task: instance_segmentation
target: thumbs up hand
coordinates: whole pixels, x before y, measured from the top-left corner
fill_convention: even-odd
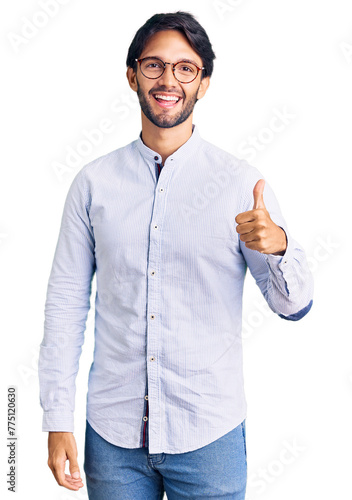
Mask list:
[[[270,217],[269,213],[266,208],[264,203],[263,194],[265,183],[264,179],[260,179],[254,187],[253,192],[254,204],[252,210],[238,214],[235,219],[237,223],[236,230],[240,236],[240,240],[244,242],[246,247],[264,254],[284,255],[287,247],[287,242],[286,235],[283,229],[275,224]]]

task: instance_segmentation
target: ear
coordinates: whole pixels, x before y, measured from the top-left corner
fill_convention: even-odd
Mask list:
[[[128,67],[127,69],[126,76],[128,80],[130,86],[132,90],[134,90],[136,93],[138,89],[137,82],[136,74],[132,67]]]
[[[197,99],[201,99],[205,94],[209,86],[210,82],[210,77],[206,77],[202,79],[199,87],[197,95]]]

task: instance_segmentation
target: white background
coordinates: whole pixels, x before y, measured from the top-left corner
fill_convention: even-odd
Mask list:
[[[0,220],[2,373],[0,396],[0,496],[10,498],[5,479],[8,471],[6,443],[7,386],[15,384],[18,396],[17,499],[87,499],[86,489],[77,493],[58,487],[47,465],[47,434],[41,431],[42,411],[39,404],[37,361],[43,329],[46,290],[66,194],[75,174],[88,162],[137,138],[140,131],[140,110],[134,94],[127,85],[125,61],[128,47],[137,29],[154,13],[185,10],[194,14],[207,31],[217,57],[211,85],[205,98],[197,103],[194,118],[202,137],[256,166],[274,189],[292,236],[304,247],[315,279],[314,305],[310,313],[299,322],[284,321],[269,310],[249,273],[246,279],[243,319],[245,386],[248,405],[247,430],[248,475],[247,500],[352,499],[351,472],[352,341],[349,317],[351,224],[348,211],[350,193],[352,89],[352,6],[350,1],[223,0],[130,2],[78,0],[61,1],[54,16],[45,18],[45,6],[50,0],[19,0],[1,5],[1,154]],[[93,314],[90,310],[77,384],[75,431],[82,475],[87,377],[93,351]],[[91,145],[60,178],[54,166],[67,164],[68,151],[81,150],[85,132],[98,128],[105,118],[111,125],[99,144]],[[279,132],[270,132],[271,118],[285,110],[290,117]],[[249,158],[245,145],[254,138],[260,143]],[[41,28],[28,28],[33,21]]]

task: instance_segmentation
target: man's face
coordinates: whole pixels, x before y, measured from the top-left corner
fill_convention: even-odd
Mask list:
[[[194,81],[186,84],[178,82],[173,74],[171,65],[167,64],[163,75],[156,79],[148,79],[142,74],[138,65],[135,80],[136,89],[142,111],[147,118],[156,126],[162,128],[171,128],[183,123],[192,114],[196,101],[203,96],[208,85],[209,78],[204,78],[201,83],[201,70]],[[199,56],[191,47],[183,34],[175,30],[160,31],[151,37],[139,58],[154,56],[166,62],[174,63],[184,59],[192,61],[199,67],[203,67],[203,62]],[[163,100],[155,96],[174,96],[178,98],[177,102]]]

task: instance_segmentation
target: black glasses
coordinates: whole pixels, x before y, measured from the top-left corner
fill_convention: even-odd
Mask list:
[[[190,83],[196,79],[198,75],[199,71],[204,70],[206,67],[199,67],[195,64],[188,61],[181,61],[174,63],[165,62],[160,59],[156,57],[147,57],[140,59],[134,59],[139,63],[142,74],[146,77],[150,79],[156,79],[160,77],[164,72],[166,68],[166,64],[171,64],[173,73],[176,79],[181,83]]]

